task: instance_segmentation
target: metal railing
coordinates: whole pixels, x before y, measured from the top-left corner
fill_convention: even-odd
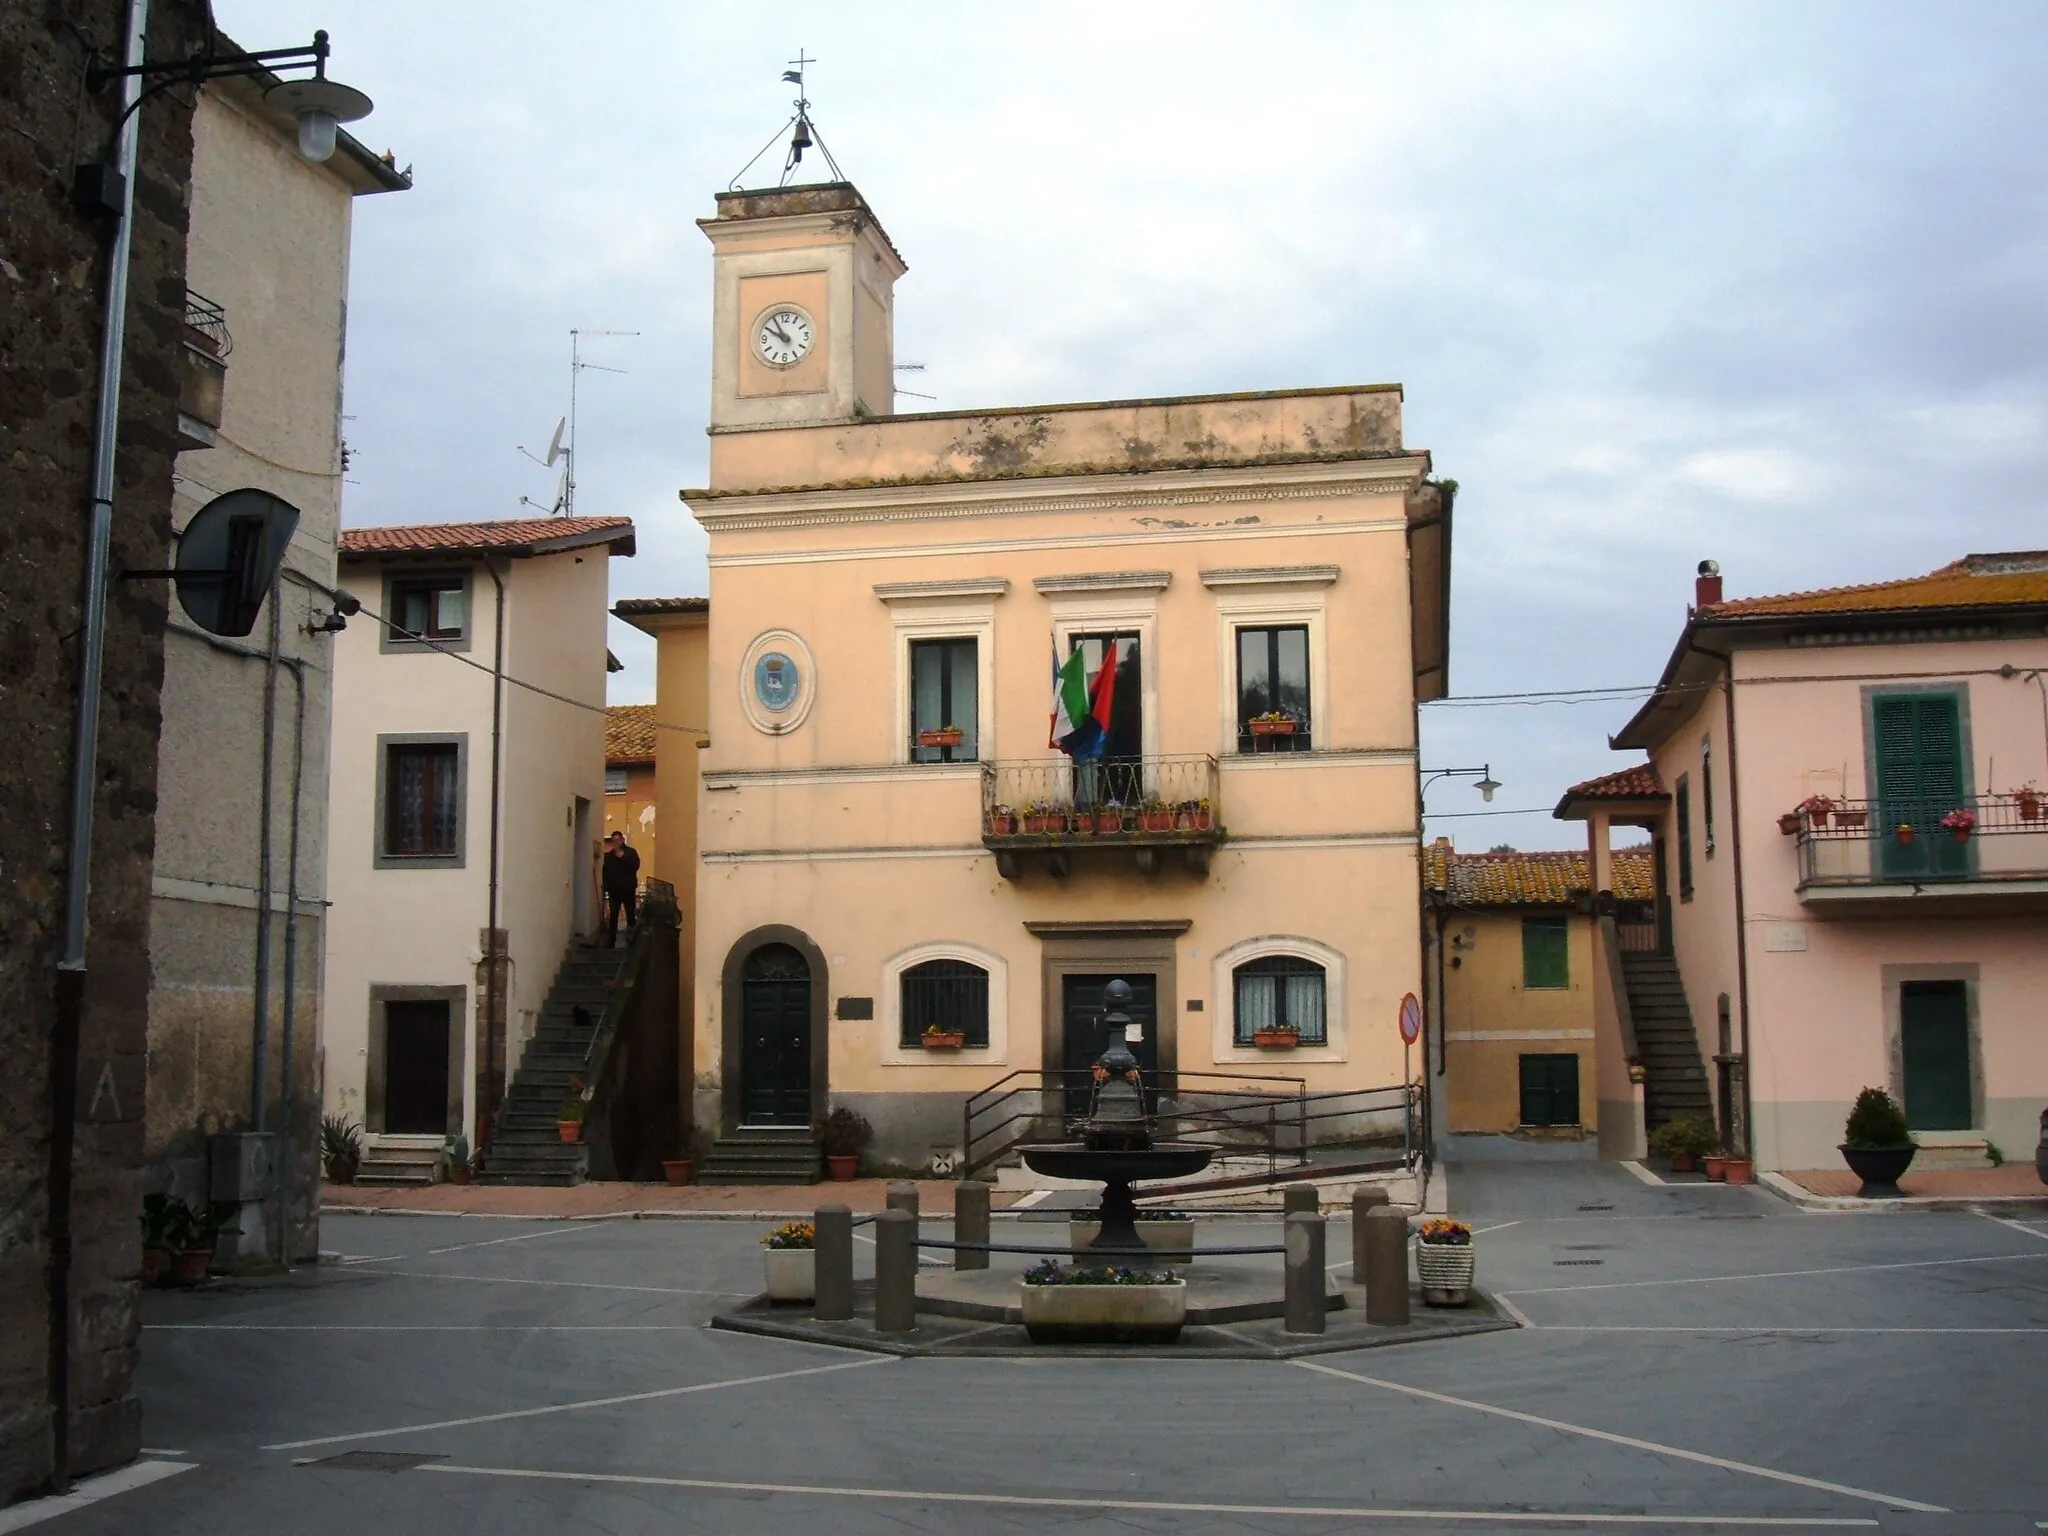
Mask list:
[[[1794,822],[1801,887],[1941,883],[2048,878],[2048,792],[1933,799],[1888,798],[1839,800],[1787,814],[1787,826]]]
[[[1304,1079],[1271,1075],[1178,1071],[1148,1077],[1144,1086],[1147,1111],[1153,1115],[1157,1140],[1209,1145],[1221,1152],[1265,1157],[1268,1175],[1308,1166],[1313,1145],[1401,1131],[1405,1161],[1419,1145],[1418,1095],[1412,1084],[1309,1092]],[[1014,1153],[1022,1144],[1074,1140],[1094,1081],[1087,1070],[1019,1069],[968,1098],[963,1107],[962,1178],[970,1178]]]
[[[1660,924],[1655,920],[1628,920],[1619,918],[1614,921],[1619,949],[1626,952],[1651,953],[1662,952],[1664,945]]]
[[[1123,842],[1214,840],[1221,833],[1218,762],[1209,754],[1072,761],[1062,758],[982,764],[983,838],[1072,845],[1103,837]]]
[[[218,359],[225,359],[233,349],[233,340],[226,323],[224,310],[220,305],[188,289],[185,298],[184,323],[188,332],[188,340]]]

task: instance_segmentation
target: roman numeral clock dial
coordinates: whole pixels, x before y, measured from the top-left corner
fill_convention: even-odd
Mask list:
[[[806,357],[814,343],[810,319],[800,311],[791,307],[780,307],[770,311],[757,322],[754,340],[755,349],[761,361],[774,368],[791,368]]]

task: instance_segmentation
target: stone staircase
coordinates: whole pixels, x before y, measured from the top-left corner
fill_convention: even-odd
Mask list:
[[[822,1171],[822,1147],[805,1128],[745,1131],[716,1140],[697,1170],[697,1183],[723,1185],[818,1184]]]
[[[572,943],[555,979],[499,1111],[478,1181],[483,1184],[567,1186],[582,1182],[588,1166],[588,1149],[581,1143],[562,1143],[556,1121],[573,1079],[581,1074],[605,1011],[624,974],[630,951],[594,948]]]
[[[443,1139],[431,1136],[415,1137],[381,1137],[365,1147],[354,1181],[357,1185],[398,1186],[426,1186],[436,1182],[444,1149]]]
[[[1650,1131],[1675,1118],[1692,1117],[1714,1124],[1714,1115],[1705,1068],[1676,959],[1667,954],[1624,951],[1621,956],[1629,1005],[1645,1071],[1645,1125]]]

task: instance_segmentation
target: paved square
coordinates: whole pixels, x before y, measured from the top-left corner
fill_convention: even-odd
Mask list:
[[[1454,1168],[1453,1204],[1479,1228],[1480,1282],[1528,1324],[1514,1332],[1290,1361],[898,1359],[708,1330],[710,1316],[758,1288],[760,1223],[339,1216],[326,1220],[324,1241],[348,1260],[286,1281],[151,1296],[142,1351],[147,1443],[188,1469],[36,1526],[39,1533],[293,1533],[952,1531],[1225,1531],[1860,1529],[1908,1532],[2033,1532],[2048,1515],[2048,1223],[1955,1212],[1873,1216],[1801,1213],[1755,1188],[1647,1187],[1615,1167]],[[1349,1253],[1343,1224],[1332,1224],[1332,1260]]]

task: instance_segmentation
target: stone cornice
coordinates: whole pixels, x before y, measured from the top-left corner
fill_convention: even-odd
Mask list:
[[[876,583],[873,588],[876,597],[885,603],[931,599],[978,597],[1000,597],[1007,594],[1010,584],[1007,578],[999,577],[968,578]]]
[[[691,492],[680,493],[700,524],[711,533],[828,525],[851,525],[1131,509],[1223,508],[1250,504],[1408,494],[1429,468],[1428,455],[1417,453],[1385,458],[1207,469],[1012,478],[718,495],[691,505]],[[1166,517],[1162,526],[1200,526]]]
[[[1341,570],[1337,565],[1317,565],[1223,568],[1200,571],[1200,577],[1205,587],[1213,589],[1253,586],[1288,585],[1331,585],[1338,579]]]
[[[1088,572],[1035,578],[1033,584],[1036,591],[1045,595],[1086,592],[1133,590],[1163,590],[1171,584],[1171,573],[1163,570]]]

